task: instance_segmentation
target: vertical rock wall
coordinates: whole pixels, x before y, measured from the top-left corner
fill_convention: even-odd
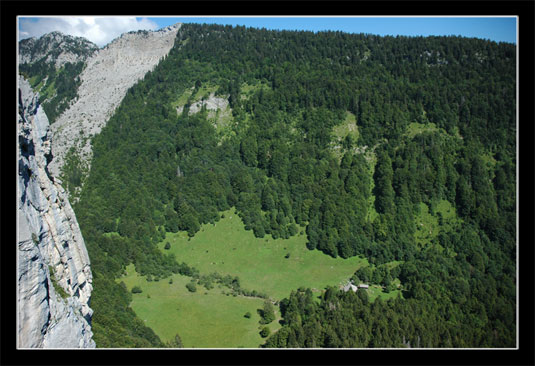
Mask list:
[[[58,180],[51,177],[48,171],[48,167],[52,158],[49,122],[43,110],[39,106],[38,96],[34,95],[28,82],[20,77],[19,82],[19,106],[18,129],[19,146],[18,171],[18,327],[18,348],[95,348],[90,325],[92,313],[89,304],[92,288],[92,277],[89,258],[76,218],[65,193]]]

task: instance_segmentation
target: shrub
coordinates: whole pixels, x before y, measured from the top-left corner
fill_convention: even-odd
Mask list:
[[[268,337],[270,334],[271,333],[269,328],[267,326],[265,327],[261,330],[260,335],[264,338]]]
[[[186,287],[190,292],[196,292],[197,289],[195,283],[191,282],[187,284]]]
[[[164,249],[169,250],[171,246],[169,242],[166,242],[165,247],[164,245]]]
[[[246,312],[244,316],[246,318],[251,318],[251,313],[250,312]]]
[[[63,299],[67,299],[69,296],[66,292],[61,286],[58,282],[55,276],[55,271],[53,266],[48,266],[50,274],[50,278],[52,283],[55,290]]]
[[[142,293],[142,289],[138,286],[134,286],[131,291],[133,293]]]

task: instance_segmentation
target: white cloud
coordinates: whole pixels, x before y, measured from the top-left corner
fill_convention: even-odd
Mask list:
[[[101,47],[105,45],[115,38],[126,32],[140,30],[154,30],[158,28],[156,23],[146,18],[126,17],[96,17],[85,16],[81,17],[23,17],[19,18],[19,38],[22,39],[32,37],[38,38],[44,34],[54,31],[58,31],[72,36],[83,37],[87,39]]]

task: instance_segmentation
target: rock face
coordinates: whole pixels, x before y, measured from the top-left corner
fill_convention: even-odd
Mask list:
[[[18,348],[95,348],[90,325],[92,313],[89,304],[92,288],[92,277],[89,258],[76,218],[65,193],[58,180],[50,176],[48,169],[51,158],[51,145],[48,119],[39,104],[38,96],[33,93],[28,82],[20,77],[19,82],[19,107],[18,128],[19,148],[18,171],[18,310]]]
[[[126,33],[101,49],[86,61],[86,67],[80,75],[81,84],[78,90],[78,99],[56,121],[52,126],[53,137],[52,151],[54,158],[50,166],[51,173],[55,176],[59,176],[67,152],[73,145],[83,161],[88,167],[92,154],[90,138],[99,133],[122,100],[126,94],[127,90],[131,87],[149,71],[153,69],[163,57],[167,55],[173,46],[177,32],[182,24],[178,24],[154,32],[142,31]]]
[[[228,97],[226,98],[216,97],[212,91],[206,99],[192,103],[189,109],[189,115],[194,114],[199,112],[203,107],[210,111],[225,110],[229,109]],[[184,106],[178,106],[177,109],[177,113],[182,113]]]

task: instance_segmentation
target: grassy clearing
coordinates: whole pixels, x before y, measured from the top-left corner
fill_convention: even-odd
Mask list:
[[[207,98],[211,93],[215,93],[218,89],[219,87],[216,85],[206,84],[202,84],[199,88],[197,92],[193,97],[193,102],[200,101],[203,97]]]
[[[232,127],[234,120],[230,106],[227,106],[227,108],[223,110],[219,109],[216,111],[209,110],[208,115],[208,119],[214,126],[219,137],[221,141],[227,138],[232,135]]]
[[[185,105],[191,96],[193,91],[189,89],[188,89],[182,93],[171,105],[175,108]]]
[[[412,139],[415,135],[420,134],[426,132],[438,132],[442,130],[443,132],[443,130],[438,128],[435,123],[429,123],[423,124],[415,122],[413,122],[408,125],[406,130],[405,135],[411,138]]]
[[[431,213],[428,206],[424,203],[420,203],[420,212],[416,215],[415,220],[416,226],[415,239],[417,243],[423,246],[426,245],[442,231],[449,231],[454,226],[461,222],[461,220],[457,215],[455,209],[448,200],[440,200],[435,207],[434,214]]]
[[[55,86],[55,80],[51,83],[46,83],[46,85],[40,89],[39,88],[39,93],[42,100],[44,100],[50,97],[51,99],[55,94],[56,93]]]
[[[353,136],[353,141],[357,141],[359,136],[358,128],[356,122],[356,116],[350,112],[346,112],[346,116],[345,120],[341,124],[334,127],[332,133],[335,138],[338,142],[342,142],[349,134],[352,138]]]
[[[197,268],[204,274],[215,272],[239,277],[242,289],[261,291],[274,299],[279,300],[290,295],[291,291],[301,287],[307,287],[320,290],[329,285],[337,285],[346,281],[359,268],[367,264],[365,259],[357,257],[346,259],[329,257],[319,251],[311,251],[306,248],[306,235],[297,235],[291,238],[273,240],[269,234],[264,238],[256,238],[252,232],[244,230],[243,222],[232,209],[223,213],[224,217],[214,225],[203,225],[202,230],[189,240],[185,233],[168,233],[165,240],[158,245],[162,251],[166,241],[172,245],[168,252],[174,253],[179,262],[184,262]],[[288,253],[290,258],[285,258]]]
[[[344,154],[344,150],[342,147],[344,141],[347,136],[351,136],[354,142],[358,141],[359,133],[358,128],[356,122],[356,116],[350,112],[346,111],[346,117],[344,121],[340,124],[332,128],[332,139],[330,148],[332,152],[337,158],[340,162]]]
[[[385,301],[392,298],[396,298],[401,295],[401,291],[399,290],[390,291],[389,293],[384,292],[382,287],[378,285],[370,285],[367,291],[368,297],[370,301],[375,301],[380,296],[381,300]],[[362,292],[362,289],[357,290]],[[397,280],[398,284],[400,280]],[[394,281],[395,285],[397,281]]]
[[[243,83],[240,87],[240,95],[241,99],[245,100],[249,99],[252,95],[261,89],[268,90],[270,89],[269,85],[268,85],[264,83],[258,82],[254,84]]]
[[[260,317],[257,312],[263,305],[263,299],[227,295],[228,289],[215,287],[209,291],[201,286],[197,286],[197,291],[192,293],[187,290],[185,286],[190,282],[191,278],[179,275],[172,275],[173,284],[169,284],[169,278],[150,282],[136,272],[132,264],[127,269],[127,275],[117,280],[125,283],[129,291],[135,286],[142,288],[142,293],[132,295],[131,307],[145,324],[153,329],[163,341],[170,341],[178,332],[185,348],[256,348],[265,341],[259,335],[261,327],[259,323]],[[281,315],[277,313],[277,319],[268,325],[272,332],[277,330],[281,327],[278,321]],[[243,317],[246,312],[251,313],[251,318]]]

